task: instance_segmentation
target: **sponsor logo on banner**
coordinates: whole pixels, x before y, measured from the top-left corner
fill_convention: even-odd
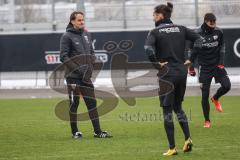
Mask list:
[[[97,63],[101,62],[105,63],[108,62],[108,56],[106,51],[104,50],[95,50],[95,56],[96,58],[95,62]]]
[[[60,58],[60,52],[58,51],[46,51],[45,54],[45,59],[47,64],[60,64],[61,63]]]
[[[45,57],[46,63],[50,65],[51,64],[59,64],[61,63],[60,58],[60,52],[58,51],[46,51],[45,53]],[[96,63],[102,62],[104,63],[108,62],[108,56],[106,51],[104,50],[95,50]]]
[[[239,46],[240,45],[240,38],[235,41],[233,49],[234,49],[234,52],[237,57],[240,58],[240,50],[239,50],[240,46]],[[239,46],[239,47],[238,47]]]

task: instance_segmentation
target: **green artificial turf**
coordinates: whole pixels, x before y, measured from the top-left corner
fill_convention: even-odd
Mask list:
[[[70,133],[69,122],[62,121],[56,117],[54,112],[55,106],[62,99],[39,99],[17,100],[0,100],[0,160],[5,159],[13,159],[30,160],[34,159],[53,160],[57,159],[72,160],[134,160],[158,160],[162,159],[191,160],[208,160],[206,159],[217,160],[240,159],[240,105],[239,107],[240,97],[223,97],[221,100],[224,112],[218,114],[211,103],[211,112],[212,128],[208,129],[203,129],[203,117],[200,102],[200,97],[186,97],[184,103],[184,108],[189,118],[189,122],[194,145],[193,152],[185,154],[181,151],[184,140],[183,135],[177,122],[175,120],[175,133],[176,143],[179,154],[174,157],[163,157],[162,155],[168,148],[166,137],[163,127],[163,122],[161,118],[161,109],[159,105],[158,97],[137,99],[137,103],[135,107],[131,107],[121,100],[115,110],[101,117],[101,124],[103,129],[109,131],[115,137],[111,139],[94,139],[92,128],[90,121],[79,122],[79,127],[83,133],[84,138],[80,140],[73,140]],[[78,112],[87,111],[85,106],[82,102]]]

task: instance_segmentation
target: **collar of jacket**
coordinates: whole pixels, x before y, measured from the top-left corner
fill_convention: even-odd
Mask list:
[[[69,23],[66,29],[67,32],[70,32],[78,34],[82,34],[84,30],[82,29],[75,29],[71,23]]]
[[[172,24],[174,23],[170,20],[172,19],[165,19],[161,20],[155,23],[156,28],[157,27],[163,24]]]
[[[211,34],[214,30],[215,28],[210,27],[204,22],[201,26],[201,28],[205,35],[206,34]]]

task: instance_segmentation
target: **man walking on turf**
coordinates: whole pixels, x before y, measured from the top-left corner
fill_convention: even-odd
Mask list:
[[[62,62],[66,64],[66,67],[68,71],[65,76],[68,88],[70,107],[69,113],[70,117],[70,123],[72,134],[72,138],[77,139],[82,137],[82,133],[78,130],[77,123],[77,111],[79,103],[80,95],[82,95],[87,107],[88,111],[94,130],[94,137],[99,138],[108,138],[113,137],[105,131],[102,131],[100,127],[99,118],[97,108],[96,100],[94,91],[94,87],[91,80],[92,70],[95,56],[94,55],[94,51],[92,45],[90,34],[84,29],[84,14],[78,11],[74,11],[70,16],[70,21],[66,29],[66,31],[61,38],[60,43],[60,58]],[[87,64],[80,64],[73,60],[80,56]]]
[[[221,87],[217,91],[211,98],[212,102],[213,102],[216,109],[220,112],[223,112],[222,107],[218,99],[225,94],[230,90],[231,86],[230,80],[224,67],[224,62],[225,48],[223,34],[222,30],[216,27],[216,16],[212,13],[207,13],[204,17],[204,22],[200,28],[196,31],[206,40],[204,43],[202,48],[193,48],[190,60],[193,63],[196,58],[198,58],[198,63],[200,66],[200,71],[199,82],[201,83],[202,99],[202,107],[205,120],[204,124],[204,128],[210,128],[211,125],[209,115],[210,110],[209,99],[209,91],[212,79],[214,77],[216,83],[220,83]]]
[[[159,77],[159,85],[162,80],[170,82],[173,86],[173,90],[169,93],[165,95],[159,95],[161,106],[163,108],[164,124],[165,129],[167,136],[169,144],[169,150],[162,155],[167,156],[176,155],[177,151],[175,147],[174,128],[173,118],[172,111],[174,111],[177,116],[180,125],[185,136],[185,142],[183,148],[183,152],[188,152],[192,150],[192,140],[190,134],[187,117],[185,113],[182,108],[182,101],[183,101],[186,88],[187,68],[184,64],[185,60],[185,43],[187,39],[193,42],[197,41],[201,44],[200,36],[193,31],[183,26],[172,24],[174,23],[170,20],[172,12],[173,6],[171,3],[167,3],[167,5],[159,5],[154,8],[153,18],[155,22],[156,28],[150,31],[148,36],[144,47],[147,55],[156,68],[160,70],[166,67],[168,68],[167,74],[163,77]],[[160,90],[163,86],[160,86]]]

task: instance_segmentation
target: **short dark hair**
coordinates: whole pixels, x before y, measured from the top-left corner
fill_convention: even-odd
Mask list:
[[[216,21],[216,16],[212,13],[206,13],[204,17],[204,21]]]
[[[71,13],[70,18],[70,22],[69,22],[70,24],[72,20],[75,20],[77,15],[79,14],[84,16],[84,13],[80,11],[75,11]]]
[[[156,13],[160,13],[163,14],[164,18],[167,19],[171,18],[171,16],[173,9],[173,4],[169,2],[167,2],[167,5],[163,4],[159,5],[154,8],[154,12]]]

